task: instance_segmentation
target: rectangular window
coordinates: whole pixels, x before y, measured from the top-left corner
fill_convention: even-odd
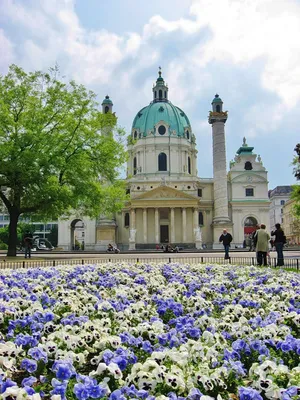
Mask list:
[[[246,188],[245,195],[246,193],[246,197],[253,197],[254,195],[254,189],[252,188]]]
[[[5,221],[9,221],[10,219],[9,215],[5,215],[4,218]]]
[[[3,221],[4,217],[3,215],[0,215],[0,221]]]
[[[198,189],[198,197],[202,197],[202,189]]]

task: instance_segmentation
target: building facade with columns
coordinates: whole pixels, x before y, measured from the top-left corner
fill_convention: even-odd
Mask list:
[[[152,89],[153,98],[150,104],[140,110],[133,121],[128,147],[127,184],[127,192],[130,198],[123,210],[112,219],[102,216],[95,220],[82,217],[59,222],[59,248],[71,249],[76,221],[81,220],[85,228],[85,250],[104,250],[110,242],[122,249],[153,249],[158,244],[169,243],[188,248],[220,248],[219,237],[225,227],[233,236],[233,245],[241,246],[258,223],[269,225],[269,206],[267,172],[260,157],[253,153],[253,147],[248,146],[245,137],[227,172],[225,133],[225,125],[228,115],[223,109],[223,102],[217,94],[212,102],[212,108],[207,120],[212,127],[213,178],[203,178],[198,176],[197,167],[197,158],[196,137],[188,117],[183,110],[173,104],[169,99],[169,89],[160,73]],[[112,112],[113,104],[107,95],[102,104],[103,112]]]

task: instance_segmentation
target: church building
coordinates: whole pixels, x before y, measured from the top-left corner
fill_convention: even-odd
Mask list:
[[[217,93],[212,101],[212,109],[209,113],[208,122],[212,128],[213,178],[198,177],[196,137],[188,117],[183,110],[173,104],[169,99],[169,90],[159,70],[159,75],[152,89],[153,95],[152,101],[138,112],[133,121],[128,148],[129,155],[127,169],[127,192],[131,196],[121,212],[112,219],[101,215],[96,221],[84,216],[59,221],[57,246],[70,251],[74,246],[76,235],[76,223],[83,223],[84,244],[85,250],[105,250],[109,243],[115,244],[122,250],[155,249],[156,245],[168,243],[185,248],[220,248],[219,237],[225,227],[233,236],[232,246],[243,246],[258,223],[264,223],[269,229],[269,205],[267,172],[260,157],[255,154],[244,137],[227,172],[225,141],[225,126],[228,116],[228,112],[223,110],[223,102]],[[107,95],[102,104],[103,112],[112,112],[113,104]]]

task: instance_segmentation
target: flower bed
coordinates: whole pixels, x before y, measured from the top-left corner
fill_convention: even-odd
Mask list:
[[[193,400],[224,399],[256,400],[267,399],[300,399],[300,278],[297,274],[251,267],[209,265],[151,264],[118,264],[75,266],[0,272],[0,398],[7,399],[112,399],[189,399]]]

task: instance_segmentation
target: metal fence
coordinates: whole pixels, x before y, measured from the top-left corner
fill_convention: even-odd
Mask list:
[[[122,256],[115,254],[117,255],[112,255],[95,258],[78,258],[74,259],[70,258],[65,259],[33,260],[0,261],[0,269],[12,269],[27,268],[48,267],[52,267],[64,265],[100,264],[113,262],[114,263],[178,263],[197,264],[201,263],[243,265],[257,265],[257,261],[255,257],[231,257],[230,260],[224,260],[224,257],[216,256],[190,256],[186,254],[176,254],[176,256],[172,256],[171,254],[163,254],[153,257],[148,254],[143,255],[127,254]],[[299,272],[300,258],[289,257],[284,259],[285,266],[279,268],[290,269],[295,269]],[[269,266],[276,267],[277,258],[271,258],[269,261]]]

